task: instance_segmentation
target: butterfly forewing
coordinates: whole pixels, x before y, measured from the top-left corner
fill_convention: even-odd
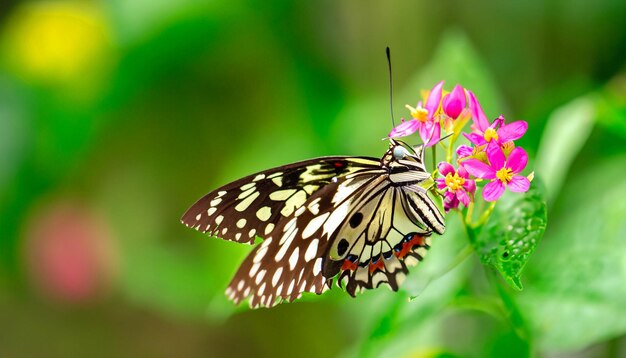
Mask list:
[[[352,174],[374,170],[380,171],[379,160],[365,157],[322,157],[275,168],[248,176],[219,188],[206,195],[193,205],[183,216],[181,220],[184,224],[199,231],[228,240],[253,244],[256,236],[266,237],[271,234],[279,221],[289,216],[298,208],[315,192],[332,181]]]

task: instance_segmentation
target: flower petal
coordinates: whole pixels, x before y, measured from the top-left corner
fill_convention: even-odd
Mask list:
[[[487,184],[483,189],[483,198],[487,201],[493,201],[498,200],[505,190],[504,184],[498,180],[494,180]]]
[[[477,146],[479,146],[483,145],[487,143],[482,135],[475,133],[466,134],[468,133],[462,133],[471,143]]]
[[[469,195],[464,191],[465,190],[460,189],[456,191],[456,193],[457,199],[467,207],[469,205],[470,199]]]
[[[465,145],[460,145],[456,150],[457,157],[460,159],[463,158],[471,156],[473,153],[473,148],[469,146]]]
[[[484,132],[489,126],[489,122],[480,105],[474,94],[468,90],[469,106],[474,124],[480,131]]]
[[[505,142],[518,139],[522,137],[526,132],[528,128],[527,122],[523,121],[517,121],[502,126],[498,129],[497,133],[500,141]]]
[[[456,172],[453,166],[450,164],[446,162],[440,162],[438,165],[438,169],[440,174],[444,176],[445,176],[448,174],[455,174]]]
[[[530,182],[527,177],[521,176],[514,176],[510,182],[508,184],[508,188],[513,192],[527,192],[530,186]]]
[[[469,174],[465,168],[464,168],[462,164],[458,167],[458,168],[457,172],[459,176],[466,179],[469,178]]]
[[[423,123],[420,122],[421,125],[419,129],[420,136],[426,147],[429,147],[437,144],[440,138],[440,133],[441,131],[440,124],[437,122],[428,121]]]
[[[496,172],[493,168],[486,164],[476,159],[469,159],[462,162],[463,167],[472,175],[479,178],[488,179],[494,179]]]
[[[520,173],[526,167],[528,160],[528,156],[525,150],[520,147],[516,147],[510,154],[506,164],[506,167],[512,170],[513,174]]]
[[[454,193],[448,191],[444,194],[444,198],[443,202],[445,211],[447,212],[450,210],[458,207],[459,201]]]
[[[437,188],[441,190],[442,189],[446,188],[447,186],[444,178],[436,178]]]
[[[476,185],[474,180],[465,180],[463,187],[468,193],[474,194],[476,190]]]
[[[393,138],[404,137],[412,134],[418,130],[419,121],[415,119],[407,121],[402,120],[402,123],[395,127],[388,135],[388,137]]]
[[[443,99],[442,104],[443,111],[450,117],[455,119],[459,116],[461,112],[465,107],[466,103],[465,98],[465,94],[464,90],[461,86],[457,84],[454,88],[451,93],[447,94]]]
[[[491,166],[494,170],[498,170],[504,167],[505,165],[506,158],[502,150],[498,144],[493,141],[487,145],[486,151],[489,162]]]
[[[433,117],[439,107],[441,100],[442,92],[442,88],[445,81],[441,81],[432,88],[430,92],[424,108],[428,110],[429,118]]]

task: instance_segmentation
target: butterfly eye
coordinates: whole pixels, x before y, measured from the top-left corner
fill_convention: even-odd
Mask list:
[[[396,160],[400,160],[405,158],[407,155],[408,154],[406,148],[405,148],[401,146],[395,146],[393,150],[393,155]]]

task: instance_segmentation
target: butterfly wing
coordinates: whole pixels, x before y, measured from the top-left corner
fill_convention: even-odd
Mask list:
[[[246,258],[227,289],[227,295],[237,303],[249,297],[251,307],[264,306],[270,307],[282,300],[292,301],[305,292],[322,293],[331,286],[332,278],[338,274],[352,297],[359,289],[374,288],[385,282],[396,291],[408,272],[407,266],[415,265],[425,255],[431,232],[444,232],[443,218],[424,190],[418,187],[409,189],[392,185],[387,176],[379,173],[359,173],[347,176],[338,182],[332,183],[315,193],[287,219],[283,220],[274,232]]]
[[[330,287],[330,281],[321,272],[332,235],[342,223],[349,203],[363,196],[385,177],[378,172],[364,171],[345,176],[335,182],[331,182],[315,193],[299,208],[288,217],[279,221],[273,232],[249,254],[239,268],[226,291],[227,295],[237,304],[249,296],[251,307],[265,306],[270,307],[282,300],[292,301],[300,296],[302,292],[313,292],[319,294]]]
[[[195,203],[182,217],[182,223],[199,231],[228,240],[252,244],[257,235],[264,237],[271,235],[280,221],[290,216],[314,193],[335,180],[339,180],[350,174],[370,172],[380,172],[380,161],[374,158],[360,157],[323,157],[295,163],[271,169],[248,176],[221,187],[209,193]]]
[[[397,291],[404,280],[408,271],[408,266],[413,266],[423,259],[430,244],[430,235],[434,232],[441,234],[446,230],[443,217],[424,189],[417,186],[396,187],[387,185],[382,187],[350,212],[342,225],[337,231],[328,252],[328,259],[323,268],[324,276],[331,277],[339,273],[338,285],[345,286],[346,291],[353,296],[358,292],[387,284],[393,291]]]

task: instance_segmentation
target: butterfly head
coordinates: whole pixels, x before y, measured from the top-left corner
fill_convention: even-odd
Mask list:
[[[396,139],[389,138],[389,148],[381,160],[381,165],[389,171],[389,176],[391,181],[397,184],[404,185],[418,184],[429,178],[430,176],[425,167],[423,161],[423,146],[412,147],[406,143]]]

